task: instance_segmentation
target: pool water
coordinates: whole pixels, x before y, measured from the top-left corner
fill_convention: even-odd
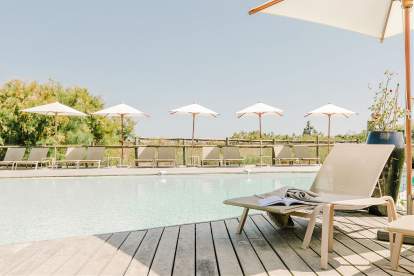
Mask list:
[[[59,238],[72,236],[132,230],[221,219],[241,215],[241,208],[223,205],[222,201],[229,198],[267,192],[286,185],[307,189],[311,186],[315,173],[264,173],[260,174],[185,175],[147,176],[83,177],[8,179],[0,179],[0,244]]]

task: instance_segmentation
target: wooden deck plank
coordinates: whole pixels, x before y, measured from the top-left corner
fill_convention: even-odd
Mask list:
[[[57,270],[52,273],[52,275],[64,276],[69,275],[74,275],[77,273],[84,263],[86,263],[89,259],[100,247],[104,246],[105,242],[113,235],[111,234],[107,234],[105,235],[100,235],[92,236],[83,243],[81,249],[77,253],[72,256],[61,266]]]
[[[215,221],[211,223],[212,233],[216,252],[218,265],[220,274],[225,275],[243,275],[243,273],[240,266],[230,238],[227,232],[226,227],[223,221]]]
[[[134,255],[145,235],[147,231],[135,231],[130,233],[125,241],[119,249],[111,260],[99,275],[112,276],[119,275],[123,275],[127,269]]]
[[[158,276],[156,275],[162,276],[171,275],[172,273],[177,242],[179,229],[177,225],[172,227],[166,227],[161,237],[152,265],[151,264],[149,275],[152,276]]]
[[[196,274],[204,276],[212,275],[219,275],[214,246],[212,237],[211,232],[210,223],[200,223],[196,225]]]
[[[320,268],[320,256],[312,250],[302,249],[302,241],[294,233],[292,229],[285,229],[280,231],[279,230],[280,235],[292,248],[306,263],[314,271],[319,275],[336,275],[340,275],[328,262],[328,267],[325,271]],[[267,220],[277,231],[277,226],[276,226],[267,219]]]
[[[23,260],[21,264],[15,267],[6,273],[8,275],[28,275],[35,269],[46,261],[51,257],[58,252],[62,245],[62,240],[53,240],[49,241],[44,241],[42,248],[39,249],[37,253],[30,258]]]
[[[364,275],[363,273],[350,263],[344,258],[339,255],[334,251],[329,254],[328,264],[337,270],[340,274],[345,275],[350,275],[357,276]],[[315,233],[314,233],[311,241],[309,247],[311,249],[320,257],[321,248],[321,244],[320,240]],[[296,222],[293,231],[302,241],[305,235],[306,227],[302,224]]]
[[[97,275],[101,272],[104,267],[108,264],[111,259],[116,253],[129,234],[131,232],[117,232],[119,233],[114,233],[96,253],[92,255],[92,257],[84,264],[80,270],[76,275],[84,276]]]
[[[236,233],[239,221],[236,219],[231,219],[225,221],[226,226],[228,230],[230,237],[243,270],[245,275],[267,275],[266,271],[258,256],[252,246],[245,233],[238,234]]]
[[[182,225],[180,228],[177,246],[174,267],[173,271],[173,275],[180,276],[190,276],[195,274],[195,224],[190,224],[188,225]]]
[[[341,243],[336,242],[333,247],[334,252],[351,264],[360,271],[367,275],[390,275],[385,272],[376,266],[375,266],[368,261],[357,254]],[[315,243],[316,240],[320,251],[320,244],[321,230],[318,224],[315,228],[313,237],[314,237],[311,243]],[[307,227],[307,222],[303,219],[295,218],[295,222],[300,224],[304,227]],[[331,258],[333,254],[329,254]]]
[[[64,239],[58,252],[53,256],[47,259],[44,263],[33,270],[29,275],[50,275],[57,270],[69,260],[73,256],[82,249],[84,245],[90,238],[88,235],[83,237],[71,238]]]
[[[317,275],[312,270],[288,244],[262,215],[255,215],[251,217],[263,235],[271,245],[276,252],[281,258],[290,271],[294,274],[307,275]]]
[[[280,258],[273,249],[261,233],[250,217],[248,217],[245,224],[243,231],[249,240],[269,275],[275,275],[273,276],[284,275],[292,275]]]
[[[156,228],[148,230],[144,238],[134,256],[125,274],[126,275],[147,275],[149,271],[152,262],[161,236],[164,228]]]
[[[363,230],[365,229],[355,224],[345,224],[341,222],[340,216],[336,221],[336,226],[339,231],[363,246],[383,257],[384,259],[379,265],[384,268],[387,272],[391,273],[390,268],[390,254],[389,247],[387,247],[377,243],[373,240],[363,235]],[[402,268],[403,272],[409,272],[414,273],[414,263],[404,258],[401,258],[400,265]]]

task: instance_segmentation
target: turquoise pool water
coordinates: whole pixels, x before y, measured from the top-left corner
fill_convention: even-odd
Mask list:
[[[270,191],[284,185],[306,188],[310,186],[315,175],[311,173],[265,173],[259,174],[189,175],[145,176],[83,177],[64,178],[0,179],[0,244],[50,239],[79,235],[105,233],[212,220],[238,216],[241,212],[240,208],[222,205],[222,201],[228,198]]]

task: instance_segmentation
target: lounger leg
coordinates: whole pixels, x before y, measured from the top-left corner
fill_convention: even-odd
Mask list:
[[[237,229],[237,233],[240,234],[241,234],[242,231],[248,215],[249,209],[250,208],[244,208],[242,215],[241,214],[239,225]]]
[[[387,210],[388,222],[391,222],[397,219],[397,214],[395,205],[394,201],[392,197],[386,196],[385,198],[387,202]]]
[[[302,247],[303,249],[307,249],[309,246],[312,236],[315,226],[316,222],[316,218],[320,213],[322,210],[322,205],[318,205],[314,210],[310,218],[306,231],[305,236],[303,240]]]
[[[329,227],[330,227],[329,232],[329,237],[328,250],[329,252],[333,252],[333,248],[334,234],[334,208],[332,204],[329,213],[330,218],[329,219],[330,222]]]
[[[330,240],[331,222],[331,211],[334,207],[330,204],[327,204],[323,206],[323,213],[322,228],[321,249],[321,261],[320,265],[322,269],[327,269],[328,265],[328,261],[329,247]]]
[[[393,270],[397,270],[399,265],[399,261],[401,250],[403,239],[403,235],[399,233],[398,232],[395,236],[395,239],[394,243],[390,243],[391,261],[391,266]]]

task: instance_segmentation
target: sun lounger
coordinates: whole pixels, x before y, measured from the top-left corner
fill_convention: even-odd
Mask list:
[[[202,153],[201,166],[208,166],[210,162],[210,166],[218,165],[217,166],[217,167],[221,165],[220,150],[218,147],[203,147],[202,149]]]
[[[7,150],[4,158],[1,162],[0,160],[0,166],[6,166],[6,168],[11,167],[11,169],[13,169],[15,165],[16,161],[21,161],[23,158],[26,149],[21,147],[16,148],[12,147],[14,148],[7,148]]]
[[[394,147],[393,145],[340,144],[335,146],[327,157],[316,177],[309,191],[319,194],[318,200],[320,203],[316,206],[308,206],[284,207],[278,206],[260,207],[258,203],[260,198],[256,196],[244,197],[231,199],[224,201],[224,204],[243,207],[244,210],[239,223],[238,232],[242,231],[249,209],[261,210],[277,214],[286,214],[310,218],[303,243],[304,248],[308,247],[315,225],[316,217],[323,211],[321,258],[321,268],[327,268],[328,252],[332,250],[333,238],[333,224],[334,210],[357,210],[376,205],[387,205],[389,219],[392,220],[396,217],[395,207],[394,202],[391,197],[371,198],[382,171]]]
[[[390,244],[391,266],[394,271],[398,269],[402,245],[405,237],[409,236],[412,237],[414,236],[414,215],[406,215],[408,216],[403,216],[395,220],[390,223],[387,228],[390,234]]]
[[[134,160],[135,166],[138,167],[155,167],[156,152],[156,148],[154,147],[139,147],[138,150],[138,154],[137,159]],[[139,165],[142,163],[144,166]],[[144,165],[147,164],[146,166]]]
[[[290,146],[284,145],[277,145],[279,146],[274,146],[273,149],[274,158],[273,159],[275,163],[281,165],[286,162],[289,164],[297,163],[298,161],[298,159],[294,157],[293,156],[292,149]]]
[[[104,162],[105,147],[88,147],[86,151],[86,155],[85,159],[79,160],[79,165],[83,165],[87,167],[96,165],[97,168],[100,168],[102,163]]]
[[[175,167],[176,165],[176,149],[172,147],[160,147],[158,150],[158,155],[156,161],[156,163],[157,167]],[[164,165],[167,164],[169,165]]]
[[[80,162],[82,159],[83,161],[86,154],[86,152],[85,148],[81,147],[68,147],[65,155],[65,159],[56,161],[56,165],[59,166],[64,166],[64,164],[67,168],[70,166],[74,166],[79,169]]]
[[[236,164],[240,166],[241,166],[242,162],[243,164],[244,158],[241,157],[239,148],[237,147],[223,147],[223,162],[224,166],[229,166],[232,164]]]
[[[33,167],[37,169],[39,165],[48,164],[50,163],[50,160],[47,160],[47,156],[49,149],[50,148],[32,148],[29,154],[29,156],[27,160],[20,161],[16,161],[15,164],[15,168],[16,170],[18,166],[22,166],[29,167],[27,166]]]
[[[316,155],[315,149],[311,148],[307,146],[295,146],[294,148],[295,156],[298,160],[299,162],[303,163],[312,164],[312,162],[316,164],[319,164],[320,160],[318,156],[317,158]]]

